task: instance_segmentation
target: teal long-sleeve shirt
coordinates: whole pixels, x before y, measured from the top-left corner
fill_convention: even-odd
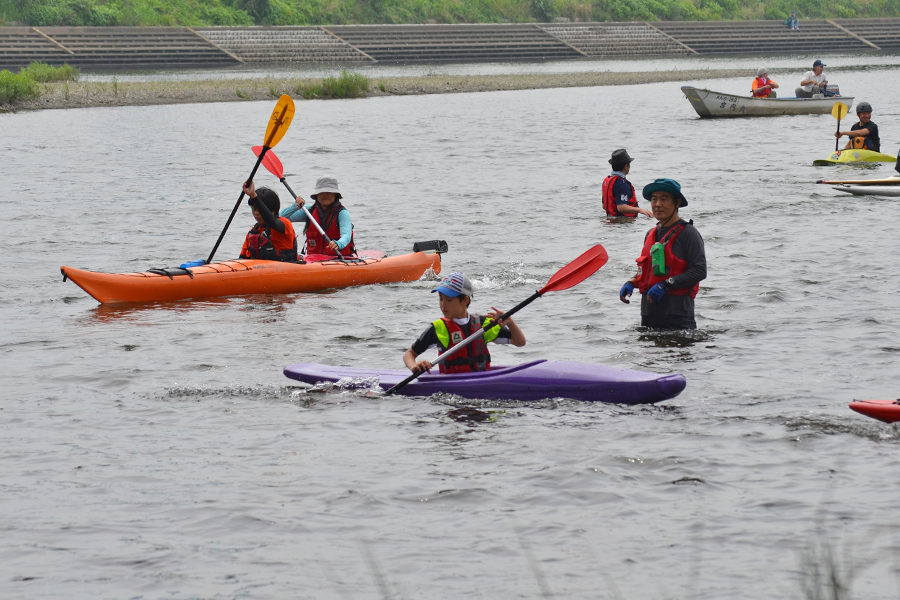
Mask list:
[[[348,210],[344,209],[338,215],[338,223],[340,231],[340,238],[335,240],[342,251],[350,242],[353,229],[351,217]],[[279,211],[279,216],[288,218],[291,222],[304,223],[308,221],[307,216],[305,211],[297,207],[296,203],[293,203]]]

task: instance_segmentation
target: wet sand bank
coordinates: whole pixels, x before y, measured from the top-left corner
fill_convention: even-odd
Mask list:
[[[44,84],[40,98],[13,106],[0,107],[0,111],[75,108],[102,106],[131,106],[189,103],[226,102],[269,99],[286,93],[298,99],[303,98],[303,89],[322,80],[292,78],[266,78],[259,79],[129,82],[71,82]],[[751,77],[755,74],[746,69],[699,69],[691,70],[652,72],[594,72],[539,74],[483,75],[436,75],[370,78],[370,89],[366,97],[397,95],[459,93],[554,88],[629,85],[672,81],[688,83],[706,79],[740,77]]]

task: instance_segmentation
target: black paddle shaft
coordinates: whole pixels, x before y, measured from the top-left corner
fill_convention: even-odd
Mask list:
[[[438,359],[432,363],[433,366],[437,365],[482,335],[487,330],[492,328],[496,323],[496,321],[489,320],[477,331],[461,342],[448,349],[446,352],[442,353]],[[542,291],[536,291],[532,296],[500,316],[498,320],[506,320],[542,295]],[[412,374],[405,379],[386,391],[384,395],[391,395],[427,371],[423,370]]]
[[[294,199],[298,198],[295,192],[294,192],[286,181],[284,177],[281,177],[280,180],[291,195]],[[326,244],[330,244],[332,241],[322,229],[321,233],[326,243]],[[341,262],[346,262],[345,257],[340,253],[340,249],[335,252]],[[311,214],[306,211],[308,215],[308,219],[312,220]],[[313,224],[314,228],[316,226]]]
[[[205,264],[210,264],[215,254],[240,206],[245,194],[244,195],[243,189],[226,223]],[[264,145],[259,155],[258,159],[247,181],[248,182],[252,182],[265,154],[270,149]]]

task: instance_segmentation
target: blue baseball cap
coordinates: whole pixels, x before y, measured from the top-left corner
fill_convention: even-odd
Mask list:
[[[471,282],[462,272],[455,272],[443,278],[439,286],[432,290],[432,293],[439,292],[449,297],[456,297],[460,295],[464,295],[473,298],[473,287]]]
[[[659,178],[652,183],[645,186],[642,192],[644,198],[650,200],[652,193],[657,191],[661,191],[671,193],[677,199],[681,200],[680,206],[687,206],[688,202],[682,193],[680,184],[675,180],[668,178]]]
[[[818,66],[822,66],[823,67],[828,66],[820,60],[819,61],[818,59],[814,61],[813,66],[814,68]]]

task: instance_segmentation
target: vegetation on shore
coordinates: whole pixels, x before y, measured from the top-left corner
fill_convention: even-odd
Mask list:
[[[75,81],[79,74],[79,69],[66,65],[59,67],[54,67],[42,62],[33,62],[17,74],[6,70],[0,70],[0,106],[7,105],[13,105],[38,98],[42,92],[41,83]]]
[[[443,23],[548,22],[559,17],[583,21],[784,19],[793,9],[802,18],[900,17],[900,0],[492,0],[0,0],[0,25],[25,24],[36,26],[161,26],[325,25],[329,24]]]

